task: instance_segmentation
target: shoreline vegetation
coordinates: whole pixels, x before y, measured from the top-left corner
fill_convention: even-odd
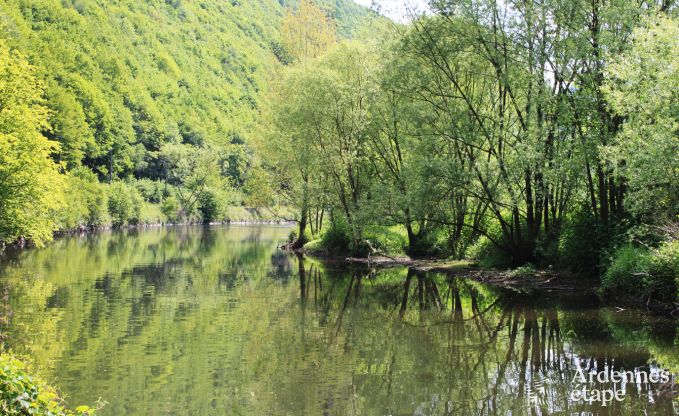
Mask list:
[[[0,22],[0,243],[43,246],[59,231],[130,227],[164,223],[208,223],[257,218],[248,205],[297,225],[288,242],[291,250],[357,259],[376,255],[458,261],[477,258],[479,270],[511,270],[514,277],[558,270],[599,288],[599,295],[612,302],[632,299],[641,304],[677,305],[679,290],[679,76],[679,6],[672,0],[641,2],[568,1],[535,3],[482,0],[451,5],[445,1],[430,2],[430,13],[415,16],[406,24],[397,24],[349,0],[230,2],[108,2],[42,0],[38,2],[7,1]]]
[[[233,216],[233,213],[240,216],[226,218],[220,221],[216,221],[206,222],[199,220],[184,222],[173,222],[169,221],[165,218],[160,218],[153,220],[146,220],[124,225],[115,225],[110,221],[104,224],[98,225],[80,225],[74,228],[66,229],[61,229],[54,231],[51,240],[68,236],[99,232],[108,230],[139,229],[161,227],[194,226],[231,225],[270,225],[293,226],[294,222],[275,215],[270,209],[233,207],[229,211]],[[36,244],[31,240],[21,237],[10,243],[0,242],[0,253],[6,248],[18,249],[35,248]]]
[[[627,308],[644,308],[648,311],[656,314],[673,317],[679,317],[679,303],[675,301],[664,301],[651,298],[639,299],[622,290],[605,289],[597,279],[584,279],[568,269],[536,268],[531,265],[514,268],[496,268],[480,266],[479,261],[473,259],[455,260],[436,258],[412,258],[406,255],[396,255],[392,256],[378,254],[368,257],[350,257],[334,255],[326,251],[294,250],[287,244],[279,248],[301,256],[305,256],[342,267],[365,267],[375,269],[398,267],[405,267],[417,273],[428,272],[440,273],[452,278],[460,277],[495,286],[521,291],[553,292],[568,295],[583,295],[588,293],[595,295],[604,303],[621,311]]]
[[[34,375],[35,373],[27,362],[16,357],[9,352],[0,350],[0,413],[5,416],[43,415],[48,416],[94,416],[97,410],[101,409],[106,403],[99,403],[93,408],[85,405],[81,405],[71,409],[60,397],[56,389]]]
[[[331,256],[352,264],[385,267],[398,263],[418,269],[455,273],[501,285],[527,284],[549,290],[562,286],[576,293],[593,289],[609,304],[633,302],[677,316],[679,295],[679,7],[676,0],[625,1],[579,0],[552,2],[478,0],[465,2],[429,1],[429,13],[413,15],[407,24],[396,23],[350,0],[170,1],[6,0],[0,12],[0,249],[9,244],[44,246],[59,232],[148,226],[173,223],[190,224],[279,219],[297,224],[286,245],[292,252]],[[52,399],[43,402],[41,388],[29,383],[19,362],[4,357],[2,373],[20,396],[0,399],[1,410],[24,415],[24,406],[38,405],[35,415],[51,414]],[[89,414],[89,409],[72,413],[56,406],[53,414]]]

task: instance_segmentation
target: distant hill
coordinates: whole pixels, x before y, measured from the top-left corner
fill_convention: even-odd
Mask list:
[[[244,167],[243,146],[271,70],[280,64],[279,25],[287,7],[295,7],[295,0],[145,0],[0,0],[0,37],[27,56],[46,86],[46,100],[52,112],[50,120],[52,128],[46,134],[63,145],[59,158],[72,168],[82,163],[103,175],[107,175],[110,165],[117,176],[159,177],[162,167],[155,156],[162,144],[168,142],[199,144],[207,142],[233,147],[236,162],[232,168],[236,177]],[[349,37],[369,18],[369,11],[350,0],[319,0],[320,4],[336,19],[340,36]]]

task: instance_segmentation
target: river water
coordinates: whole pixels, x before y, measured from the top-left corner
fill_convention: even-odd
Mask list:
[[[45,380],[58,387],[71,405],[105,403],[99,415],[488,415],[678,415],[679,402],[672,398],[679,372],[679,335],[676,322],[635,310],[601,306],[595,297],[587,294],[557,295],[521,292],[484,285],[464,278],[413,272],[403,268],[376,271],[353,269],[295,257],[276,248],[286,240],[290,228],[269,227],[189,227],[110,232],[60,239],[44,249],[5,254],[0,267],[0,335],[11,350],[31,358]]]

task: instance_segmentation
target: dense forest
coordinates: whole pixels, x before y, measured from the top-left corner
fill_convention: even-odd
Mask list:
[[[247,172],[253,158],[249,142],[259,117],[261,101],[277,68],[291,61],[280,34],[283,17],[298,3],[273,0],[243,1],[120,1],[112,2],[43,0],[33,1],[0,1],[0,149],[0,240],[8,243],[22,237],[41,245],[50,239],[54,231],[106,225],[224,220],[229,215],[226,206],[242,206]],[[350,37],[370,18],[368,10],[346,0],[320,2],[323,12],[336,22],[337,36]]]
[[[678,269],[679,145],[679,26],[673,1],[574,0],[570,1],[430,1],[430,11],[401,26],[349,1],[129,1],[3,0],[0,11],[0,242],[29,241],[41,246],[56,232],[89,227],[235,220],[247,208],[266,208],[272,218],[297,221],[290,247],[318,253],[362,255],[378,254],[477,259],[487,267],[558,267],[586,276],[602,276],[605,289],[621,289],[640,299],[676,302]]]

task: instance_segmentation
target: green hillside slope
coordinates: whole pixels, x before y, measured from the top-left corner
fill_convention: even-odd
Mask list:
[[[216,144],[230,153],[228,170],[235,181],[239,181],[246,164],[244,143],[256,114],[260,97],[281,52],[279,37],[280,21],[287,7],[294,7],[295,1],[271,0],[138,1],[126,0],[103,1],[91,0],[1,0],[0,5],[0,35],[11,48],[18,49],[37,70],[37,78],[44,81],[46,103],[51,111],[47,136],[61,143],[61,149],[56,157],[70,169],[83,164],[98,173],[101,178],[134,176],[155,179],[163,175],[163,162],[158,153],[164,143]],[[350,0],[326,1],[321,3],[338,21],[339,35],[350,36],[368,12]]]

